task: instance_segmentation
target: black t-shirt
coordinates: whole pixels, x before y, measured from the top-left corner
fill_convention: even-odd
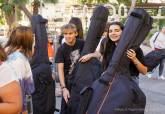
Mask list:
[[[77,39],[75,45],[73,46],[71,46],[65,43],[60,46],[57,51],[55,59],[55,63],[64,63],[64,74],[65,76],[71,73],[74,68],[75,65],[80,56],[80,54],[82,50],[84,45],[84,41],[79,39]]]
[[[111,60],[116,47],[115,43],[110,40],[107,38],[106,38],[102,40],[100,47],[100,51],[103,56],[103,60],[102,62],[103,66],[102,64],[104,70],[106,70],[107,66],[108,67],[110,60]],[[145,65],[144,58],[144,56],[143,52],[139,46],[136,50],[135,49],[137,59],[143,64]],[[130,72],[131,76],[137,76],[139,75],[139,71],[138,70],[132,61],[130,61],[130,66],[129,64]]]
[[[137,59],[144,65],[145,65],[144,59],[144,55],[142,49],[139,47],[135,50]],[[134,63],[131,61],[129,66],[131,73],[130,71],[131,75],[132,76],[139,76],[139,72]]]

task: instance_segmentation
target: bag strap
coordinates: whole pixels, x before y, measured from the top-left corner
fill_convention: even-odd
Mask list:
[[[155,38],[153,42],[154,44],[156,40],[159,35],[160,32],[159,31]]]

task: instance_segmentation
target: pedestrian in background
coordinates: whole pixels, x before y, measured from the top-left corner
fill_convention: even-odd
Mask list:
[[[49,32],[48,35],[48,55],[50,62],[54,62],[54,54],[55,52],[54,51],[53,38]]]
[[[53,42],[53,38],[49,32],[48,35],[48,56],[51,66],[52,74],[52,78],[55,79],[54,73],[55,71],[54,72],[55,68],[54,60],[55,54],[54,56],[55,51]]]
[[[83,30],[82,22],[80,18],[76,17],[72,17],[69,22],[70,23],[75,25],[77,29],[77,32],[78,34],[76,38],[84,40],[82,39],[84,39]]]
[[[165,49],[165,25],[161,30],[160,32],[156,32],[151,38],[150,41],[150,45],[152,49],[152,50],[156,50]],[[163,59],[160,61],[159,68],[159,75],[158,79],[160,79],[165,80],[165,75],[164,77],[163,72],[165,61],[165,59]],[[148,76],[150,79],[152,75],[152,73],[149,73]]]

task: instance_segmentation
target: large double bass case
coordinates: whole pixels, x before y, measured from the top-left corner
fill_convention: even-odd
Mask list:
[[[69,101],[69,105],[71,112],[70,114],[76,114],[81,99],[80,96],[80,91],[86,86],[90,86],[94,81],[100,77],[102,72],[101,68],[101,64],[99,60],[95,58],[92,58],[92,59],[84,63],[79,63],[78,66],[77,71],[75,75],[75,79],[74,84],[71,91],[71,97]],[[88,32],[86,38],[85,44],[81,54],[82,56],[86,54],[88,54],[94,52],[99,42],[103,32],[104,32],[105,26],[108,18],[109,12],[107,8],[103,6],[97,6],[94,10],[91,20]],[[77,114],[81,114],[79,113],[77,113]]]
[[[98,80],[95,81],[91,87],[92,90],[93,88],[93,93],[92,98],[87,109],[86,114],[144,114],[146,99],[144,94],[139,87],[131,78],[129,69],[129,65],[130,61],[127,57],[126,54],[126,50],[132,48],[136,49],[142,42],[145,38],[152,27],[152,24],[153,20],[149,15],[144,9],[138,9],[138,8],[133,10],[133,11],[128,18],[126,22],[125,27],[122,33],[122,35],[111,60],[107,69]]]
[[[52,73],[49,60],[48,58],[47,45],[48,40],[47,39],[47,35],[46,26],[47,20],[41,17],[43,16],[40,15],[33,15],[31,21],[33,32],[35,35],[35,49],[34,54],[31,60],[31,65],[33,76],[34,81],[35,85],[35,90],[33,94],[32,93],[33,107],[33,114],[54,114],[55,106],[55,83],[53,79],[52,78]]]

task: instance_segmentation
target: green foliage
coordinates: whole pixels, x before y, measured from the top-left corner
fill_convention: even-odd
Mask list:
[[[54,4],[58,2],[58,0],[43,0],[44,3],[54,3]]]
[[[97,0],[97,3],[105,3],[109,2],[109,0]]]
[[[150,45],[149,42],[150,39],[155,32],[158,32],[165,23],[165,20],[163,19],[154,19],[153,22],[152,28],[148,35],[147,36],[143,43],[144,44],[149,46]]]
[[[161,29],[164,25],[165,27],[165,19],[160,19],[159,22],[159,29]]]
[[[117,0],[119,4],[123,4],[122,3],[126,5],[130,5],[131,4],[131,0]],[[141,4],[142,2],[142,0],[137,0],[136,2],[137,4]]]
[[[35,0],[32,2],[32,6],[35,6],[40,7],[41,3],[39,0]]]
[[[79,0],[79,2],[83,4],[87,3],[91,4],[95,4],[98,3],[96,4],[103,3],[108,3],[110,1],[108,0]]]
[[[17,20],[21,20],[22,16],[22,13],[21,12],[17,7],[16,12],[17,16]]]
[[[107,3],[111,0],[79,0],[79,2],[83,4],[88,3],[92,4],[99,3]],[[130,5],[131,4],[131,0],[117,0],[119,4],[123,4],[122,3],[126,5]],[[142,3],[142,0],[137,0],[136,2],[140,4]]]
[[[127,5],[131,3],[131,0],[117,0],[119,4],[123,4]]]
[[[0,0],[0,3],[4,3],[6,1],[4,0]]]
[[[150,15],[155,16],[158,14],[158,9],[147,9],[147,11]]]
[[[14,8],[13,10],[14,6],[11,4],[2,4],[1,7],[2,10],[5,14],[10,15],[14,12]]]
[[[4,19],[1,18],[0,21],[0,25],[4,25],[5,23]]]
[[[19,5],[20,4],[25,4],[29,2],[29,0],[11,0],[7,2],[9,3],[5,3],[8,1],[6,0],[0,0],[0,4],[1,2],[0,7],[1,9],[5,14],[10,15],[13,13],[14,13],[15,6]]]
[[[91,0],[80,0],[79,2],[83,4],[87,3],[91,3],[93,1]]]
[[[21,4],[26,4],[30,1],[28,0],[12,0],[11,3],[16,5]]]
[[[6,0],[0,0],[0,8],[2,11],[3,12],[8,15],[10,15],[14,13],[14,11],[15,7],[19,5],[20,4],[26,4],[30,2],[30,0],[8,0],[10,1]],[[56,3],[59,1],[57,0],[42,0],[44,3]],[[34,3],[36,3],[35,6],[38,2],[39,7],[40,5],[41,0],[37,0],[33,0]],[[21,18],[19,16],[21,16],[21,13],[18,9],[17,14],[19,15],[16,17]]]
[[[165,16],[165,7],[163,7],[162,10],[161,15],[164,16]]]

